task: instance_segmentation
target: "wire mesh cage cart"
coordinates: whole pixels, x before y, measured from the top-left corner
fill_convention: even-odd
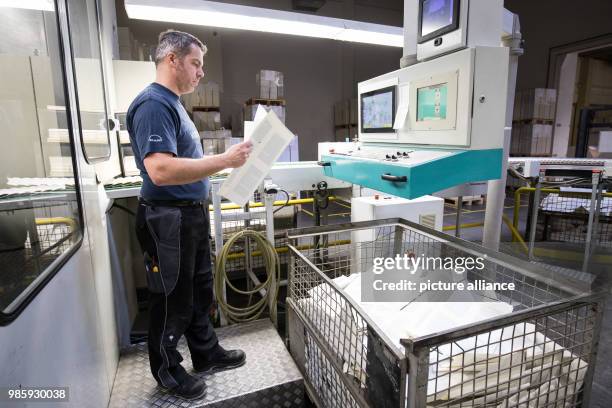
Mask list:
[[[539,266],[401,219],[390,219],[292,230],[288,234],[291,258],[288,294],[287,338],[290,351],[304,375],[307,390],[315,403],[322,407],[569,407],[588,406],[605,293],[590,290],[595,283],[559,276]],[[489,290],[486,301],[418,301],[418,296],[407,302],[363,302],[360,282],[373,272],[372,266],[376,258],[390,258],[407,253],[421,257],[452,259],[480,257],[483,267],[465,270],[461,277],[465,283],[514,284],[514,290]]]

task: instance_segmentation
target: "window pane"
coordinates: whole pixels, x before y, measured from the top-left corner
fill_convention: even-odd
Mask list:
[[[78,99],[85,154],[89,161],[104,160],[108,159],[110,152],[109,133],[107,127],[107,115],[105,99],[104,85],[101,67],[101,56],[97,14],[95,0],[68,0],[69,27],[73,50]]]
[[[53,264],[59,262],[81,239],[81,218],[75,190],[76,180],[72,164],[72,149],[69,137],[65,96],[65,84],[62,76],[57,27],[55,12],[7,7],[0,7],[0,39],[0,102],[0,232],[0,313],[11,313],[43,278],[54,271]],[[53,10],[52,1],[47,9]]]

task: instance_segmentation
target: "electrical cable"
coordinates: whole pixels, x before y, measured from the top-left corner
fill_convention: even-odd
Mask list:
[[[259,318],[269,302],[270,316],[272,320],[276,325],[276,304],[278,295],[280,278],[280,262],[276,250],[263,234],[256,231],[247,229],[236,233],[227,240],[215,262],[215,275],[214,279],[215,295],[218,305],[229,322],[237,323],[253,321]],[[242,290],[235,287],[227,277],[226,265],[230,251],[237,241],[242,238],[247,239],[251,238],[256,242],[263,257],[267,277],[265,281],[250,290]],[[230,305],[224,297],[226,287],[239,294],[249,296],[248,306],[243,307]],[[252,297],[262,289],[266,291],[266,296],[262,296],[257,302],[252,303]]]
[[[115,201],[110,208],[109,211],[113,209],[113,208],[117,208],[133,216],[136,216],[136,213],[132,210],[122,205],[118,204]]]
[[[286,207],[289,203],[290,199],[290,195],[289,194],[286,190],[280,189],[279,191],[283,192],[286,196],[286,202],[281,206],[273,211],[273,214],[275,214],[279,211]]]

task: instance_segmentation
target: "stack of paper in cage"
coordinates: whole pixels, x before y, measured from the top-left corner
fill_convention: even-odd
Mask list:
[[[260,99],[282,99],[284,96],[284,84],[283,73],[281,72],[269,70],[260,70],[256,75],[256,80]]]

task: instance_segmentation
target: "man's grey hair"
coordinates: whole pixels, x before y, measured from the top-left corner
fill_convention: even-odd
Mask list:
[[[180,59],[191,52],[191,46],[194,45],[200,48],[205,55],[207,51],[207,47],[196,37],[188,33],[170,29],[161,33],[160,32],[158,43],[155,54],[155,61],[156,67],[169,53],[173,53]]]

